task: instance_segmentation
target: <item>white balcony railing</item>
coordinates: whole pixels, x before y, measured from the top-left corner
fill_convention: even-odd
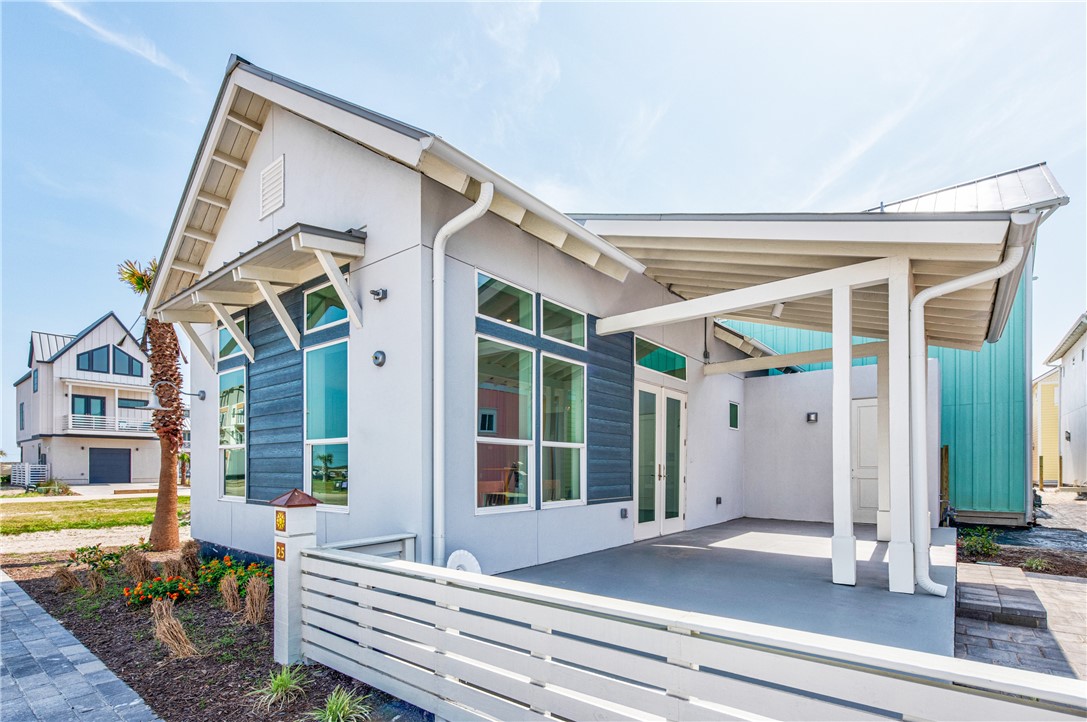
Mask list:
[[[72,414],[63,416],[62,427],[65,431],[100,431],[138,433],[152,433],[151,420],[80,414]]]

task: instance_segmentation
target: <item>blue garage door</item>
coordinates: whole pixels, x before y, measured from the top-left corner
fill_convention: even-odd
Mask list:
[[[90,483],[129,483],[131,479],[131,449],[91,448],[89,460],[90,473],[89,475]]]

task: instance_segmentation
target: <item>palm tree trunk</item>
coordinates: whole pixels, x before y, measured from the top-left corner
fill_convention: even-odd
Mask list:
[[[160,440],[160,469],[158,494],[154,519],[149,540],[154,550],[159,551],[175,549],[180,546],[177,513],[177,456],[183,440],[183,412],[179,390],[183,382],[178,361],[180,349],[176,333],[172,325],[153,319],[147,319],[147,336],[150,347],[149,359],[152,384],[162,381],[169,382],[158,387],[157,394],[163,409],[153,413],[153,427]]]
[[[177,481],[176,470],[177,466],[176,453],[165,440],[160,439],[160,472],[156,505],[149,541],[155,551],[176,549],[180,546],[179,537]]]

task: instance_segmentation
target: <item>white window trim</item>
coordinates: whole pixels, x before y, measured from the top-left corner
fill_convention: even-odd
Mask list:
[[[221,427],[217,421],[216,433],[218,438],[217,447],[218,483],[218,500],[239,503],[246,503],[249,482],[248,469],[248,444],[244,443],[240,445],[221,445]],[[243,461],[245,478],[244,483],[245,492],[241,496],[225,494],[225,465],[222,454],[223,450],[241,450],[243,454]],[[222,377],[229,374],[241,372],[245,391],[244,409],[245,429],[246,442],[248,438],[249,424],[249,398],[248,375],[245,366],[241,366],[223,371],[217,374],[217,401],[222,388]]]
[[[344,324],[350,322],[350,313],[345,312],[345,317],[340,320],[318,326],[311,329],[307,327],[307,318],[306,318],[308,303],[307,301],[310,294],[331,286],[333,284],[329,281],[309,289],[305,291],[303,295],[302,316],[302,330],[303,334],[311,334]],[[343,275],[345,282],[350,283],[349,273]]]
[[[576,448],[581,450],[580,459],[580,481],[579,485],[580,497],[576,499],[549,501],[541,501],[541,509],[546,509],[585,505],[587,496],[587,443],[588,421],[587,417],[588,397],[588,367],[585,363],[550,353],[541,352],[541,365],[539,391],[539,409],[541,416],[539,425],[541,429],[540,449],[541,455],[540,463],[541,485],[542,492],[542,453],[545,448]],[[583,442],[553,442],[545,441],[542,437],[542,422],[544,386],[543,382],[542,361],[544,357],[582,367],[583,371],[583,404],[582,408],[583,420]]]
[[[541,294],[540,311],[540,336],[554,342],[562,344],[569,347],[581,350],[586,350],[589,337],[589,333],[588,314],[568,305],[556,301]],[[544,312],[543,305],[545,302],[555,305],[582,316],[583,324],[584,343],[580,345],[557,338],[546,333],[544,329],[543,316]]]
[[[530,439],[508,439],[495,436],[481,436],[478,432],[478,422],[475,427],[476,431],[473,447],[472,483],[473,505],[476,516],[535,511],[536,493],[536,474],[535,463],[537,408],[536,393],[530,393]],[[478,447],[480,443],[499,445],[522,446],[529,450],[527,469],[527,500],[525,504],[490,507],[479,507],[478,474]],[[486,340],[528,352],[532,365],[530,377],[533,385],[537,384],[536,349],[484,334],[476,333],[475,337],[473,366],[474,370],[475,419],[479,419],[479,340]]]
[[[687,384],[688,378],[680,378],[642,365],[638,363],[637,354],[637,341],[641,340],[676,354],[684,359],[685,366],[685,370],[689,376],[690,368],[689,359],[686,354],[647,338],[636,335],[632,350],[633,362],[636,369],[640,369],[669,379],[673,382]]]
[[[222,345],[219,340],[221,333],[228,329],[220,323],[216,323],[215,330],[216,357],[218,361],[223,361],[234,357],[243,354],[244,350],[241,344],[237,344],[237,350],[225,356],[220,355]],[[248,324],[246,314],[238,316],[231,316],[238,325],[247,339],[249,335]],[[230,340],[234,340],[232,336]]]
[[[475,314],[477,318],[481,318],[529,335],[536,335],[537,331],[536,325],[537,307],[537,293],[517,284],[476,267],[476,272],[474,292],[476,296],[476,305]],[[532,298],[531,328],[527,329],[519,325],[485,315],[480,312],[478,292],[480,274],[490,279],[501,282],[528,294]],[[492,339],[505,343],[499,339]]]
[[[317,511],[344,514],[350,513],[352,498],[351,492],[353,480],[350,473],[353,466],[350,461],[351,450],[350,435],[350,412],[347,416],[348,435],[342,438],[326,439],[309,439],[308,434],[308,357],[310,352],[339,344],[344,344],[348,355],[346,384],[348,401],[350,407],[350,347],[346,337],[303,348],[303,439],[304,460],[303,479],[303,491],[308,494],[312,494],[312,481],[310,473],[312,466],[312,448],[314,444],[326,445],[339,443],[348,445],[349,464],[348,473],[348,497],[346,506],[318,502]],[[322,330],[334,324],[318,327]]]
[[[728,403],[729,405],[729,412],[728,429],[732,431],[739,431],[741,427],[741,406],[740,402],[730,400]],[[737,420],[735,428],[731,426],[731,406],[736,405],[737,412],[736,416]]]

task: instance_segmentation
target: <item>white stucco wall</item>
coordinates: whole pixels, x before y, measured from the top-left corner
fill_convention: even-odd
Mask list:
[[[746,378],[744,385],[747,411],[744,451],[743,512],[746,517],[826,522],[832,522],[832,369],[795,374]],[[934,526],[939,520],[939,464],[940,390],[938,361],[929,360],[928,413],[930,511]],[[877,367],[870,365],[852,367],[852,398],[876,398]],[[818,412],[818,423],[807,423],[805,414],[810,411]]]

